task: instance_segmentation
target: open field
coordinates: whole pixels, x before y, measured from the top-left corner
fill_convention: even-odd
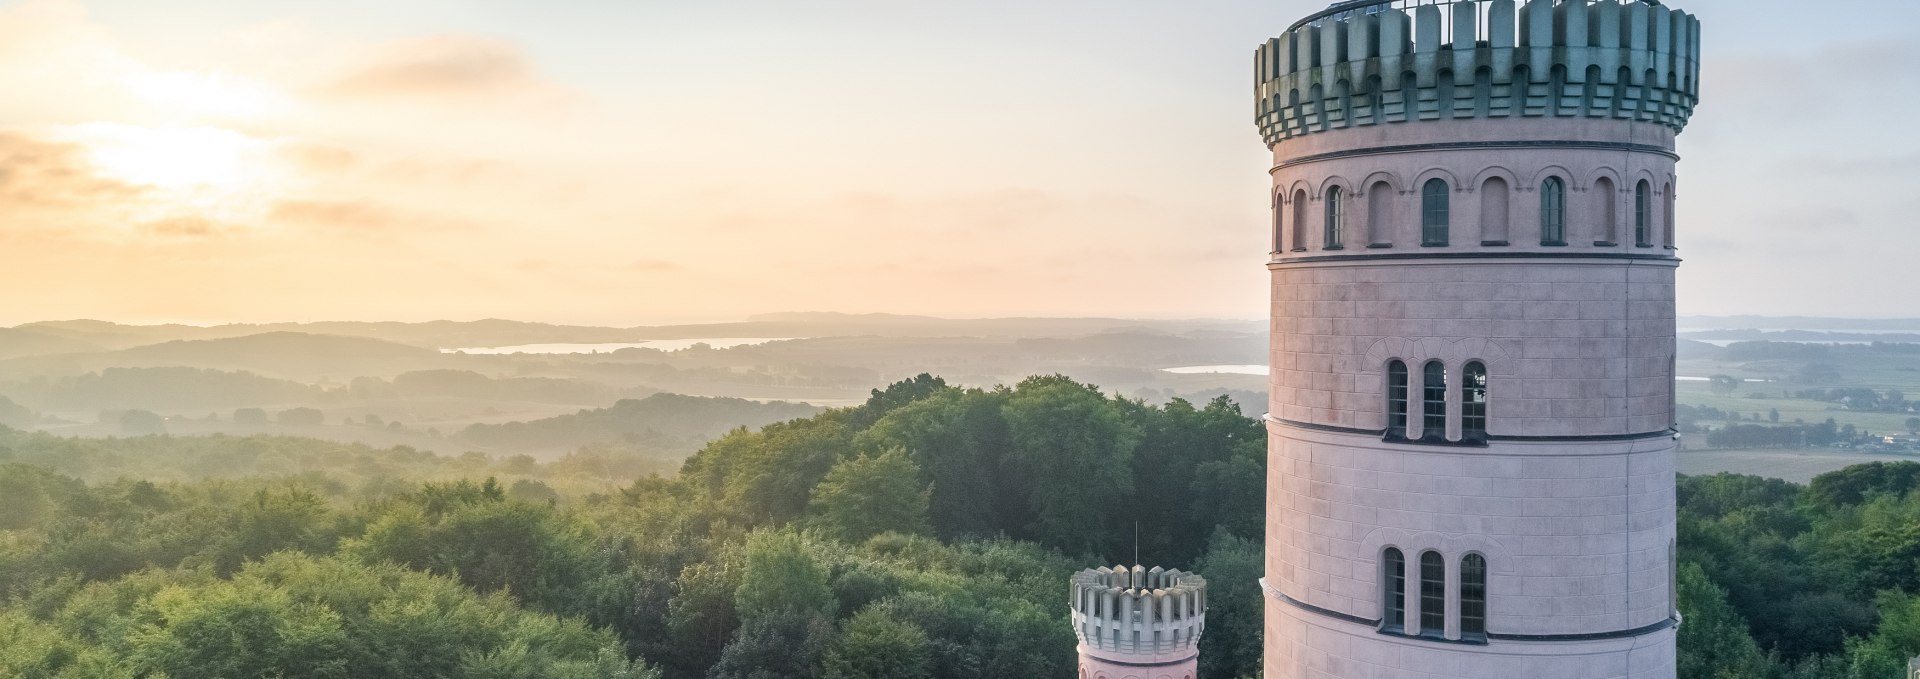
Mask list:
[[[1678,472],[1687,475],[1704,475],[1726,472],[1776,478],[1803,484],[1819,474],[1838,470],[1851,465],[1873,462],[1900,461],[1920,461],[1920,455],[1887,454],[1825,449],[1775,450],[1683,450],[1677,454]]]
[[[1907,431],[1905,421],[1916,414],[1854,411],[1842,409],[1836,404],[1804,399],[1781,398],[1781,390],[1799,388],[1771,383],[1767,384],[1746,383],[1737,393],[1724,395],[1712,393],[1706,382],[1680,382],[1677,386],[1678,402],[1686,405],[1707,406],[1740,413],[1743,420],[1750,422],[1753,414],[1758,413],[1763,424],[1767,423],[1769,408],[1777,408],[1781,413],[1781,423],[1791,424],[1798,418],[1813,425],[1832,417],[1840,427],[1851,424],[1859,429],[1876,433],[1895,433]],[[1773,395],[1766,398],[1751,398],[1753,392],[1769,393]],[[1920,398],[1920,391],[1910,392]]]

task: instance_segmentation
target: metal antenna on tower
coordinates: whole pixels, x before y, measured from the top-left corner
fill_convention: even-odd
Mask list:
[[[1134,523],[1134,558],[1133,563],[1137,565],[1137,564],[1141,563],[1139,557],[1139,538],[1138,523],[1137,519]]]

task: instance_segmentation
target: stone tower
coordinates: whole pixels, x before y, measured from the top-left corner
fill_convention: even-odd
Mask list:
[[[1130,569],[1122,566],[1084,570],[1074,575],[1071,585],[1072,618],[1079,641],[1078,679],[1194,679],[1197,675],[1198,642],[1204,629],[1206,581],[1196,574],[1158,568],[1148,570],[1136,565]]]
[[[1697,101],[1700,23],[1654,0],[1465,0],[1353,0],[1304,18],[1255,52],[1257,125],[1273,153],[1268,518],[1265,576],[1265,676],[1269,679],[1497,677],[1670,679],[1675,676],[1673,363],[1675,348],[1675,141]]]

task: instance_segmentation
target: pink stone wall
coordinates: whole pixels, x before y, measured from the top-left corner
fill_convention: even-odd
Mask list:
[[[1088,654],[1083,646],[1079,662],[1078,675],[1080,679],[1194,679],[1197,675],[1197,659],[1190,659],[1182,663],[1150,667],[1133,666],[1110,662],[1093,655]]]
[[[1269,679],[1516,677],[1671,679],[1674,675],[1670,550],[1674,537],[1674,440],[1671,435],[1676,249],[1665,206],[1674,185],[1673,130],[1653,124],[1571,118],[1434,121],[1333,130],[1295,137],[1275,146],[1276,244],[1272,261],[1271,391],[1269,413],[1266,675]],[[1402,625],[1419,628],[1418,554],[1437,551],[1445,560],[1445,624],[1427,639],[1383,632],[1383,552],[1391,546],[1405,553],[1408,594]],[[1413,443],[1384,437],[1388,361],[1398,359],[1409,367],[1408,438],[1421,439],[1422,363],[1440,359],[1447,370],[1445,444]],[[1470,553],[1487,559],[1486,641],[1466,638],[1460,620],[1461,559]],[[1484,362],[1489,374],[1486,443],[1463,442],[1460,383],[1468,361]],[[1421,184],[1435,176],[1448,182],[1451,229],[1445,247],[1421,246]],[[1550,175],[1565,182],[1565,245],[1542,244],[1539,186]],[[1634,243],[1635,184],[1650,185],[1647,248]],[[1340,186],[1341,239],[1322,239],[1328,186]]]

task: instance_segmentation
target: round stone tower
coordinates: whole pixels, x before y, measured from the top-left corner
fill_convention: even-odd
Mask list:
[[[1071,587],[1072,618],[1079,641],[1078,679],[1194,679],[1197,675],[1198,643],[1204,627],[1206,581],[1196,574],[1158,568],[1147,570],[1137,565],[1129,569],[1123,566],[1083,570],[1073,577]]]
[[[1670,679],[1675,676],[1673,363],[1675,350],[1675,139],[1692,113],[1698,90],[1699,21],[1658,1],[1572,0],[1353,0],[1304,18],[1255,52],[1257,124],[1272,153],[1271,356],[1265,654],[1267,679],[1502,677]]]

